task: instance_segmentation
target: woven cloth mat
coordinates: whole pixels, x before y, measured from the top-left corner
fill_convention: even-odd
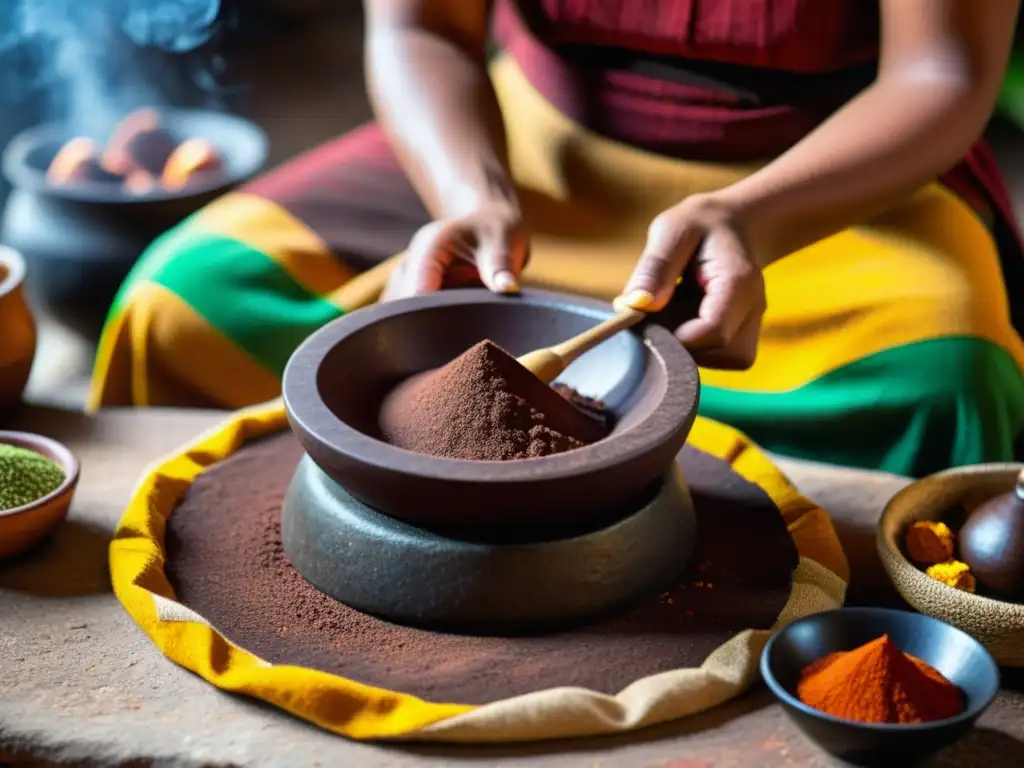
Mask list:
[[[115,590],[129,612],[167,656],[224,689],[255,696],[338,733],[355,738],[469,741],[524,741],[630,730],[699,712],[738,695],[756,679],[757,657],[771,631],[801,616],[841,606],[846,585],[846,563],[826,514],[796,492],[766,456],[735,431],[700,418],[680,459],[694,498],[698,521],[698,546],[688,572],[675,584],[617,616],[569,631],[521,638],[471,637],[404,628],[358,612],[323,596],[292,569],[281,551],[279,518],[282,499],[302,450],[288,429],[279,400],[241,413],[147,473],[124,517],[110,552]]]

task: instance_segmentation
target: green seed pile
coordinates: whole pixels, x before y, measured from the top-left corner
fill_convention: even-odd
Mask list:
[[[55,490],[63,482],[65,475],[63,469],[52,461],[30,450],[5,444],[0,444],[0,512],[16,508],[40,499]]]

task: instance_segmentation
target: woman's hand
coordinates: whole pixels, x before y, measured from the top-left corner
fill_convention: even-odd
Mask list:
[[[495,292],[516,292],[519,273],[526,262],[527,242],[509,169],[504,123],[486,65],[491,3],[486,0],[366,0],[367,19],[366,48],[368,86],[374,111],[411,183],[435,221],[418,232],[381,298],[387,300],[461,285],[482,283]]]
[[[703,366],[724,368],[747,367],[753,362],[765,300],[760,268],[844,229],[871,220],[955,165],[982,133],[999,92],[1013,40],[1021,0],[879,0],[881,45],[877,80],[782,155],[724,191],[690,198],[659,216],[652,228],[646,250],[627,288],[625,301],[640,309],[659,309],[667,300],[676,278],[693,257],[706,292],[698,318],[681,326],[676,333]]]
[[[709,194],[692,196],[658,215],[650,225],[646,246],[619,302],[643,311],[658,311],[667,304],[677,286],[677,280],[692,261],[696,261],[694,273],[704,292],[698,315],[677,328],[674,333],[702,366],[723,369],[747,369],[755,359],[762,317],[766,308],[765,289],[760,267],[750,253],[741,213],[720,196]]]
[[[382,296],[384,301],[437,291],[442,289],[482,284],[495,293],[511,294],[519,291],[519,276],[528,259],[528,237],[519,213],[512,207],[502,203],[478,209],[466,215],[451,219],[434,221],[420,229],[413,238],[405,256],[392,275]]]

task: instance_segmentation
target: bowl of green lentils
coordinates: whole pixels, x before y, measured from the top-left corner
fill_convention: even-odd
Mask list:
[[[79,478],[79,462],[68,448],[49,438],[25,432],[0,431],[0,559],[13,557],[26,551],[50,534],[65,518]]]

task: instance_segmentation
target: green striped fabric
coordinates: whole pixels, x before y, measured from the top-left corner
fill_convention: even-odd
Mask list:
[[[703,416],[734,426],[769,451],[795,457],[919,476],[951,466],[1009,459],[1015,455],[1014,437],[1024,433],[1024,378],[1010,355],[995,344],[976,338],[938,338],[887,350],[841,367],[797,389],[780,393],[760,393],[704,387],[699,410]],[[154,282],[179,296],[201,317],[270,373],[280,376],[292,351],[312,332],[343,314],[339,307],[308,291],[267,255],[232,238],[205,231],[200,222],[193,221],[175,228],[156,241],[128,278],[111,311],[116,314],[136,283]]]
[[[339,307],[307,290],[267,255],[231,238],[205,232],[194,226],[177,227],[156,242],[125,283],[112,311],[116,312],[134,285],[148,280],[169,290],[185,301],[199,316],[270,372],[280,375],[294,349],[312,332],[344,313]],[[173,258],[162,258],[163,254],[173,254]]]
[[[122,310],[134,286],[139,283],[151,279],[162,267],[176,256],[179,250],[186,250],[187,243],[196,238],[202,230],[198,222],[201,212],[190,216],[154,240],[137,261],[122,284],[112,303],[108,313],[108,321]]]
[[[1000,347],[982,339],[957,337],[928,340],[888,350],[848,364],[794,390],[780,393],[742,392],[706,387],[701,391],[700,414],[738,428],[768,451],[798,458],[875,469],[917,477],[949,467],[991,461],[1007,461],[1014,455],[1014,438],[1024,432],[1024,378],[1011,356]]]

